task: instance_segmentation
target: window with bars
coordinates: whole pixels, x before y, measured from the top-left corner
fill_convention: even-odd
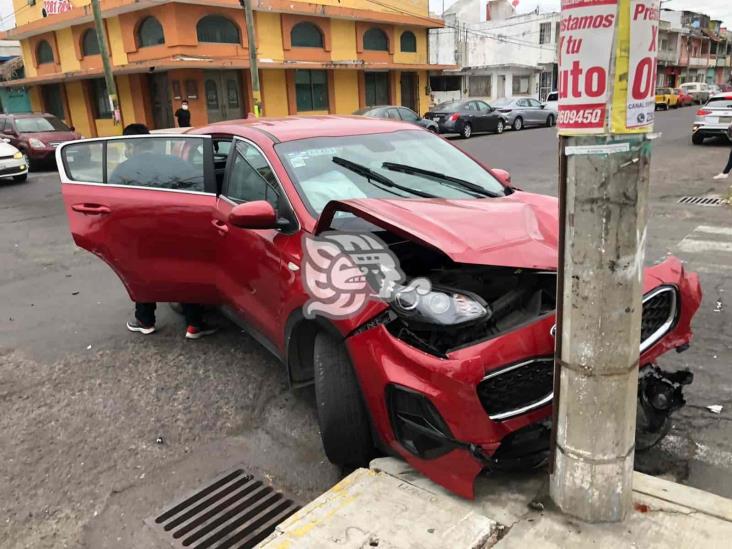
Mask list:
[[[388,51],[388,38],[385,32],[378,28],[372,28],[364,33],[363,40],[363,46],[365,50],[378,51]]]
[[[366,72],[364,75],[365,93],[366,106],[372,106],[389,104],[389,76],[387,72]]]
[[[100,53],[96,30],[94,29],[87,29],[84,33],[82,37],[82,53],[84,56],[99,55]]]
[[[48,42],[45,40],[41,40],[38,44],[36,50],[36,60],[38,65],[50,63],[54,63],[54,57],[52,49]]]
[[[546,44],[551,42],[551,32],[552,30],[550,22],[546,23],[540,23],[539,44]]]
[[[320,30],[315,24],[308,22],[301,22],[294,26],[291,31],[291,43],[292,47],[302,47],[323,48],[324,46],[323,36]]]
[[[328,89],[327,72],[322,70],[296,70],[295,78],[296,98],[297,111],[302,112],[328,110],[329,106],[328,101]]]

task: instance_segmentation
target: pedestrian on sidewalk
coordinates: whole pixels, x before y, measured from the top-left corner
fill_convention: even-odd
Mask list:
[[[732,171],[732,149],[730,149],[730,154],[729,159],[725,167],[722,172],[712,178],[718,180],[727,179]],[[732,142],[732,125],[730,125],[727,130],[727,138]]]
[[[175,116],[177,120],[179,128],[190,127],[191,114],[189,110],[188,100],[183,100],[179,109],[175,111]]]
[[[215,333],[217,329],[207,325],[203,319],[203,308],[200,304],[182,303],[182,310],[187,326],[185,337],[189,339],[198,339]],[[149,336],[156,331],[155,302],[136,302],[134,318],[127,322],[127,330]],[[144,124],[133,123],[124,128],[123,135],[127,136],[136,135],[147,135],[151,133]],[[112,173],[113,178],[117,170],[124,169],[125,164],[135,162],[134,155],[145,155],[145,147],[140,150],[133,147],[127,147],[127,155],[133,155],[129,157]]]

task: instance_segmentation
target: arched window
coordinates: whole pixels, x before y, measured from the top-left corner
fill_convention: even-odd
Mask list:
[[[363,46],[365,50],[380,51],[388,51],[388,39],[386,33],[380,29],[376,28],[372,28],[364,33],[363,40]]]
[[[322,48],[324,47],[323,36],[320,30],[315,24],[308,22],[301,22],[294,26],[291,31],[291,45],[294,47],[305,47]]]
[[[154,17],[148,15],[141,23],[138,28],[137,35],[137,41],[140,48],[164,44],[165,41],[163,29],[159,21]]]
[[[54,57],[52,49],[48,42],[45,40],[41,40],[38,44],[36,50],[36,56],[37,64],[39,65],[43,64],[54,63]]]
[[[96,32],[94,29],[89,29],[84,32],[82,39],[82,52],[83,56],[99,55],[100,51]]]
[[[400,41],[400,50],[403,52],[416,52],[417,50],[416,37],[414,33],[410,31],[406,31],[401,34]]]
[[[218,15],[210,15],[202,18],[197,25],[197,37],[199,42],[241,44],[239,30],[233,22],[225,17]]]

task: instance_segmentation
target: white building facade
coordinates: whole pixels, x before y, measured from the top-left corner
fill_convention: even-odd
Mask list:
[[[560,12],[535,12],[517,15],[510,0],[459,0],[444,14],[445,28],[431,30],[429,37],[430,63],[458,65],[459,70],[446,72],[430,78],[434,102],[465,97],[478,97],[489,100],[512,96],[528,96],[543,100],[549,92],[556,89],[558,68],[558,49]]]

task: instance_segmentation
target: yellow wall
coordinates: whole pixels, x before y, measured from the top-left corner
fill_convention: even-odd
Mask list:
[[[354,60],[358,58],[356,50],[356,45],[355,22],[349,20],[331,19],[331,58],[333,61]]]
[[[125,125],[135,122],[137,118],[135,115],[134,104],[129,76],[127,75],[121,75],[116,77],[116,82],[119,102],[123,123]]]
[[[405,27],[395,26],[394,33],[395,40],[394,61],[396,63],[422,64],[427,63],[427,30],[413,27]],[[400,52],[400,42],[401,34],[408,29],[415,34],[417,49],[416,53],[404,52]]]
[[[112,63],[117,66],[122,65],[126,65],[128,61],[124,46],[119,18],[115,16],[105,19],[109,42],[111,51]]]
[[[122,129],[123,129],[121,124],[115,125],[112,119],[96,119],[95,122],[97,133],[98,136],[102,137],[120,135],[122,134]]]
[[[83,89],[82,81],[70,81],[65,84],[67,100],[70,112],[71,124],[75,127],[76,131],[88,138],[95,136],[95,134],[90,123],[88,111],[85,102],[85,95]]]
[[[358,87],[358,71],[352,70],[334,70],[332,73],[334,78],[335,102],[335,114],[351,114],[359,108]]]
[[[44,112],[43,104],[41,96],[41,90],[40,86],[33,86],[29,88],[29,95],[31,106],[33,112]]]
[[[65,28],[55,32],[58,51],[60,59],[61,68],[63,72],[79,71],[80,67],[80,63],[75,54],[73,37],[71,27]]]
[[[264,114],[269,117],[288,116],[288,106],[286,76],[284,70],[266,69],[261,71],[261,76],[263,92]]]
[[[429,88],[429,76],[428,71],[419,71],[418,92],[417,94],[419,102],[417,113],[421,116],[429,110],[431,106],[430,103],[430,95],[427,91]]]
[[[255,12],[256,25],[257,47],[258,58],[271,59],[278,61],[283,60],[284,56],[282,44],[282,35],[280,13]]]
[[[37,72],[30,46],[28,39],[20,41],[21,47],[22,56],[24,61],[24,69],[26,77],[33,77],[37,76]]]

